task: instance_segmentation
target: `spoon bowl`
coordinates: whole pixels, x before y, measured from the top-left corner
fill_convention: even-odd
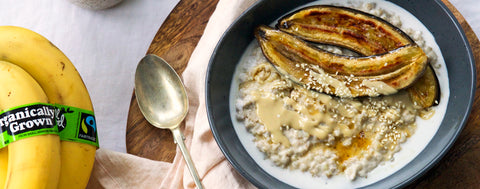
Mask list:
[[[153,126],[164,129],[169,129],[177,126],[186,116],[188,109],[188,101],[184,86],[183,85],[180,78],[172,67],[162,59],[155,55],[147,55],[138,64],[135,76],[135,91],[138,104],[142,113],[148,122],[152,124]]]
[[[155,55],[150,54],[141,59],[137,67],[135,74],[135,89],[136,99],[140,109],[146,120],[154,126],[159,128],[171,130],[175,141],[179,147],[192,177],[198,189],[203,189],[196,169],[184,142],[184,136],[178,127],[185,117],[188,111],[188,100],[184,86],[180,78],[172,67],[165,61],[161,58]]]

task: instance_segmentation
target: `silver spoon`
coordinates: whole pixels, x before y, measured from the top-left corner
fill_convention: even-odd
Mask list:
[[[184,137],[179,128],[180,124],[186,116],[188,108],[188,101],[184,86],[180,78],[169,64],[161,58],[155,55],[150,54],[141,59],[137,67],[135,75],[135,87],[136,99],[140,109],[147,121],[156,127],[164,129],[169,129],[173,132],[174,139],[180,149],[196,185],[198,189],[203,189],[196,168],[195,168],[184,142]]]

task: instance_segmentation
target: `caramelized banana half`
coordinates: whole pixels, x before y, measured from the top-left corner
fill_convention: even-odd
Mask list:
[[[411,99],[418,105],[424,108],[427,108],[439,104],[440,94],[440,89],[438,79],[435,74],[432,67],[428,66],[425,72],[420,79],[411,86],[407,88]]]
[[[416,79],[422,75],[427,65],[427,57],[421,48],[414,44],[408,45],[389,52],[384,54],[362,57],[343,56],[327,52],[313,46],[308,43],[282,31],[276,30],[267,26],[260,26],[255,30],[255,35],[266,58],[282,73],[294,81],[310,89],[329,94],[341,97],[351,97],[370,96],[387,95],[395,93],[399,90],[410,86]]]
[[[285,16],[278,21],[277,28],[283,31],[291,34],[308,41],[333,45],[338,46],[352,50],[364,56],[370,56],[378,54],[383,54],[401,47],[415,43],[411,38],[400,29],[380,18],[370,14],[350,8],[325,5],[318,5],[304,8]],[[407,89],[413,101],[422,107],[427,108],[438,104],[440,99],[440,85],[433,69],[430,65],[427,71],[419,78],[417,83]]]
[[[277,28],[283,31],[299,37],[305,40],[319,43],[330,44],[344,47],[364,55],[370,55],[381,54],[406,45],[414,43],[412,39],[401,30],[380,18],[370,14],[356,10],[344,7],[340,7],[325,5],[318,5],[305,8],[292,13],[280,19],[277,24]]]

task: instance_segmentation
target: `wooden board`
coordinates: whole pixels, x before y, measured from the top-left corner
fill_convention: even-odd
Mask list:
[[[215,9],[218,0],[181,0],[172,11],[161,26],[148,49],[147,54],[156,54],[164,59],[180,74],[183,72],[193,51],[202,35],[209,18]],[[126,141],[127,152],[136,155],[154,160],[159,160],[172,162],[175,155],[176,146],[173,141],[173,137],[170,130],[160,129],[155,128],[146,121],[141,113],[135,98],[135,94],[133,94],[131,100],[127,123]]]
[[[407,188],[435,188],[439,186],[443,188],[470,188],[476,186],[480,186],[480,89],[479,91],[480,82],[477,77],[477,84],[474,105],[466,126],[453,146],[437,165],[429,171],[421,178]],[[168,17],[158,31],[146,54],[155,54],[160,56],[172,65],[177,72],[181,74],[185,68],[192,53],[202,35],[209,18],[215,9],[218,0],[199,0],[193,1],[181,0]],[[158,160],[172,162],[175,155],[176,146],[173,142],[173,138],[169,130],[164,130],[155,128],[148,123],[143,117],[139,109],[135,99],[135,93],[132,97],[127,121],[126,132],[126,145],[128,153],[154,160]],[[480,68],[480,42],[471,28],[460,13],[446,0],[442,0],[454,14],[460,23],[467,36],[475,56],[476,66],[478,71]]]

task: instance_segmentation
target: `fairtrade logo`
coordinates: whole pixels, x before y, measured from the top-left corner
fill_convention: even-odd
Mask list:
[[[89,114],[83,113],[81,115],[80,131],[79,129],[78,138],[79,138],[87,140],[94,142],[96,142],[97,131],[96,130],[96,122],[94,116]]]

